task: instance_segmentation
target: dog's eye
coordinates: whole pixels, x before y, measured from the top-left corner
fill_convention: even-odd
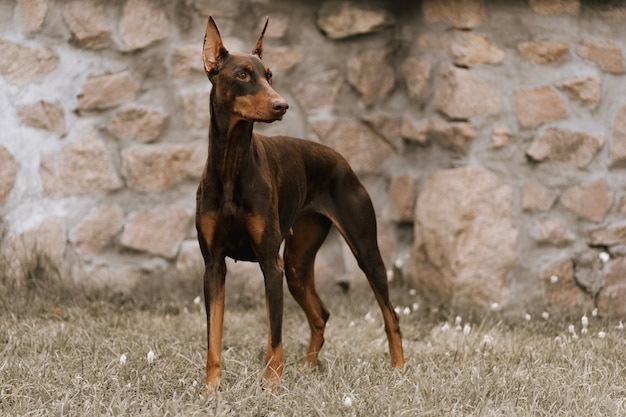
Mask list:
[[[268,83],[271,84],[272,82],[272,73],[270,72],[268,72],[266,76]]]
[[[245,81],[249,78],[249,74],[247,72],[243,71],[242,71],[237,74],[237,78],[240,80]]]

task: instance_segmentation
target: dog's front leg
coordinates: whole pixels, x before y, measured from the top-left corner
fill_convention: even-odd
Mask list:
[[[209,259],[205,260],[204,291],[207,320],[207,342],[208,346],[206,360],[206,395],[213,395],[219,386],[221,375],[221,357],[225,294],[225,283],[226,267],[224,258],[218,259],[208,256]]]
[[[264,275],[266,295],[266,306],[268,321],[268,343],[265,358],[266,367],[265,374],[265,388],[272,391],[277,389],[283,370],[282,331],[283,307],[283,263],[278,251],[278,246],[273,256],[274,257],[260,263]]]
[[[277,213],[269,211],[262,215],[253,215],[248,218],[248,229],[254,245],[260,267],[264,276],[266,295],[266,306],[268,322],[268,344],[265,359],[266,366],[265,373],[265,388],[271,391],[276,390],[283,370],[282,333],[283,303],[283,282],[284,264],[279,252],[281,241],[280,229],[277,220]],[[265,219],[276,219],[269,222]]]

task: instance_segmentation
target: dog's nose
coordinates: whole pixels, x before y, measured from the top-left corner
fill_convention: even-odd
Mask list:
[[[284,113],[286,112],[289,107],[288,103],[283,99],[276,99],[272,101],[273,110],[277,112]]]

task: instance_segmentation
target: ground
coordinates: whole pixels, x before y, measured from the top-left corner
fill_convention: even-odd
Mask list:
[[[626,416],[626,335],[619,322],[606,317],[588,315],[586,328],[581,317],[502,317],[494,311],[465,317],[417,305],[417,298],[400,285],[392,286],[392,298],[399,307],[407,365],[403,373],[391,369],[381,315],[370,292],[363,287],[345,293],[338,287],[330,286],[319,291],[332,313],[318,370],[301,372],[296,369],[308,341],[308,328],[299,307],[286,295],[284,331],[285,371],[279,392],[269,393],[262,390],[263,358],[266,340],[266,321],[263,292],[246,290],[237,276],[229,284],[224,337],[222,386],[216,397],[202,398],[204,372],[205,318],[199,279],[175,279],[162,287],[153,282],[140,284],[132,297],[107,290],[93,291],[68,283],[43,268],[35,268],[19,281],[0,276],[0,416],[146,415],[290,416],[504,416]]]

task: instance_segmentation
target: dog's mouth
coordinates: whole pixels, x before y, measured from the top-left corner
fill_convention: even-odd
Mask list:
[[[257,109],[255,117],[251,117],[251,121],[257,121],[267,123],[271,123],[275,121],[279,121],[283,119],[283,116],[287,113],[288,106],[285,101],[285,106],[278,108],[273,107],[270,111],[264,112],[260,111],[260,109]]]
[[[251,100],[247,100],[242,98],[236,101],[233,110],[235,114],[250,122],[260,122],[271,123],[282,119],[289,107],[288,103],[283,98],[276,98],[261,106],[259,106]]]

